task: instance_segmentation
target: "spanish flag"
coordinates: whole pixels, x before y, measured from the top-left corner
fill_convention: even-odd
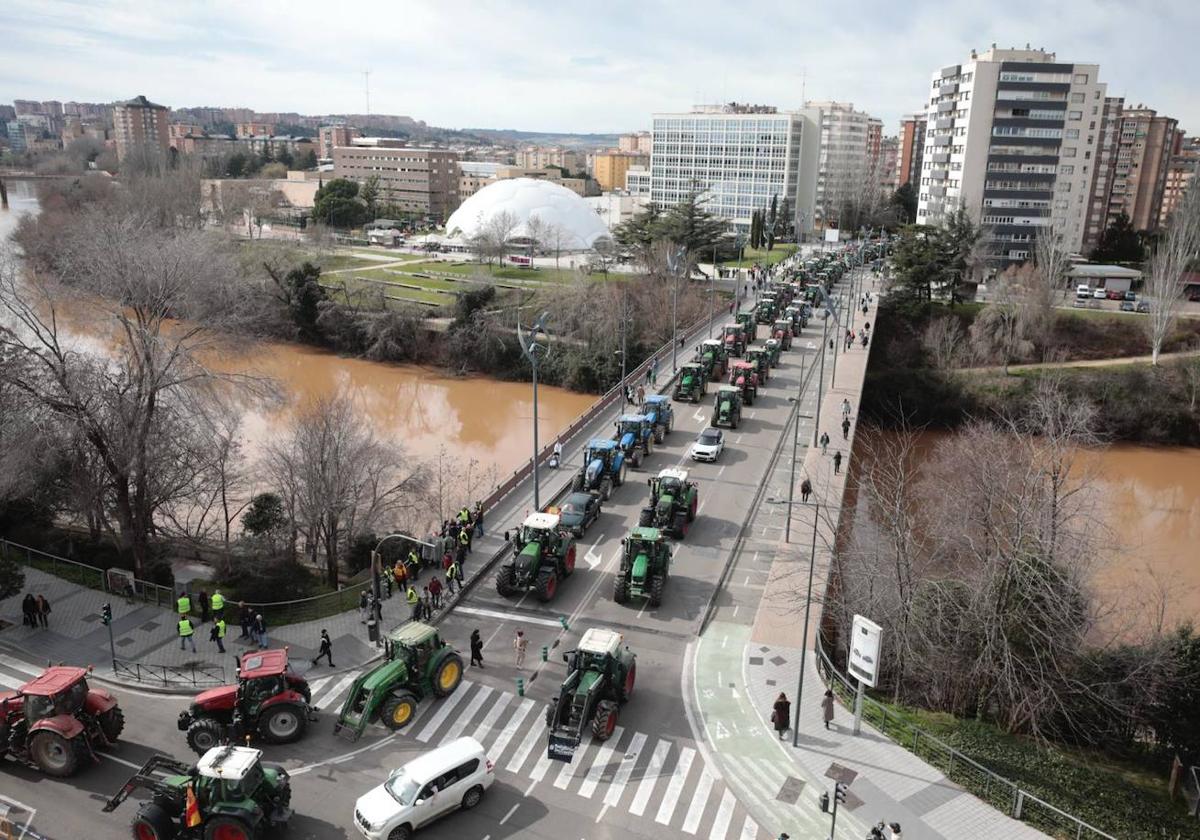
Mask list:
[[[193,786],[189,784],[186,790],[185,819],[185,826],[189,828],[198,826],[202,822],[197,801],[193,790]]]

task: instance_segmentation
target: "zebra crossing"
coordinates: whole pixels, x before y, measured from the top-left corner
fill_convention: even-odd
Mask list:
[[[611,811],[620,811],[687,836],[717,840],[769,840],[777,835],[759,826],[739,799],[740,791],[757,787],[762,768],[727,765],[724,770],[709,766],[701,750],[681,741],[618,727],[606,742],[584,741],[570,765],[550,760],[545,752],[546,735],[541,702],[464,679],[456,693],[425,708],[402,736],[433,747],[468,734],[483,744],[498,771],[518,777],[530,793],[543,786],[571,793],[589,803],[599,816]],[[323,709],[337,711],[351,680],[333,675],[310,682],[314,704]],[[748,773],[734,788],[727,783],[728,773]]]
[[[44,669],[24,662],[11,656],[0,655],[0,691],[15,690],[22,686],[35,677],[40,675]]]

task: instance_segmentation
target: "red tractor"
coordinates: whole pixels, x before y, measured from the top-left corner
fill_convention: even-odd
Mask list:
[[[84,757],[96,760],[94,747],[115,744],[124,726],[124,716],[114,696],[106,690],[89,688],[86,679],[88,669],[56,665],[15,691],[0,692],[0,760],[9,752],[16,759],[35,766],[48,775],[63,777],[74,775]]]
[[[177,724],[179,729],[185,732],[189,748],[202,755],[210,749],[223,743],[241,742],[248,736],[258,735],[271,743],[286,743],[302,738],[309,720],[315,720],[315,710],[310,706],[311,693],[307,682],[289,669],[287,648],[248,653],[238,661],[238,684],[207,690],[196,696],[189,709],[180,713]]]

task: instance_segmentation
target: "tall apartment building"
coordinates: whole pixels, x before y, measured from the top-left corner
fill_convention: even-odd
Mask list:
[[[1182,131],[1177,131],[1176,136],[1175,152],[1171,157],[1169,162],[1158,223],[1160,227],[1165,227],[1174,211],[1200,170],[1200,137],[1185,138]]]
[[[624,188],[631,196],[649,196],[651,191],[651,172],[649,166],[632,166],[627,170]]]
[[[603,192],[625,188],[627,171],[634,166],[645,166],[649,164],[649,156],[635,153],[606,151],[594,153],[592,167],[593,176]]]
[[[401,209],[443,220],[457,207],[459,178],[458,153],[447,149],[410,147],[403,145],[403,141],[380,138],[358,138],[349,146],[338,146],[333,149],[334,177],[350,179],[362,183],[372,176],[378,176],[381,201],[397,204]]]
[[[912,115],[907,115],[901,118],[900,135],[900,146],[898,162],[897,185],[909,184],[916,187],[920,181],[925,141],[927,118],[925,112]]]
[[[635,132],[620,135],[618,139],[618,150],[624,152],[636,153],[648,156],[652,150],[652,134],[649,132]]]
[[[276,128],[275,124],[271,122],[257,121],[248,121],[239,123],[235,125],[235,136],[240,139],[263,136],[271,136],[275,134]]]
[[[877,174],[878,186],[884,198],[889,198],[899,186],[898,173],[900,142],[899,137],[886,137],[882,139],[874,168]]]
[[[319,158],[324,159],[332,159],[334,147],[342,146],[350,146],[354,139],[362,136],[362,132],[357,128],[345,125],[325,125],[318,128]]]
[[[980,54],[973,52],[965,63],[947,66],[933,73],[927,108],[927,133],[921,172],[917,222],[935,224],[960,206],[985,228],[985,242],[997,264],[1024,261],[1032,255],[1039,230],[1051,224],[1068,252],[1081,250],[1098,144],[1106,86],[1098,81],[1099,65],[1058,62],[1055,55],[1039,49],[998,49],[994,47]]]
[[[131,151],[141,148],[164,153],[170,146],[167,107],[150,102],[145,96],[139,96],[128,101],[119,103],[114,106],[114,123],[118,160],[123,160]]]
[[[515,153],[515,166],[529,169],[543,169],[548,166],[560,167],[572,173],[584,172],[586,168],[586,156],[571,150],[559,148],[528,147]]]
[[[773,196],[789,202],[796,232],[803,233],[813,229],[821,117],[819,110],[807,109],[790,113],[779,113],[773,107],[732,104],[696,107],[691,113],[662,113],[653,115],[653,146],[650,169],[650,201],[660,206],[670,206],[697,192],[704,193],[705,207],[717,216],[729,220],[740,232],[748,232],[753,211],[768,208]]]
[[[1140,104],[1134,108],[1124,108],[1121,115],[1120,130],[1117,136],[1117,152],[1109,201],[1108,213],[1110,218],[1122,212],[1128,215],[1135,230],[1152,230],[1157,226],[1169,164],[1177,127],[1176,119],[1158,115],[1154,110]]]
[[[1100,121],[1092,183],[1089,191],[1081,253],[1086,256],[1097,246],[1101,235],[1109,222],[1108,210],[1109,198],[1113,180],[1117,155],[1118,138],[1124,101],[1123,97],[1105,97],[1100,116]]]
[[[828,102],[806,102],[807,108],[819,110],[821,139],[817,177],[815,214],[818,227],[836,227],[844,205],[858,196],[865,189],[874,187],[876,176],[873,171],[877,163],[882,133],[882,123],[865,112],[854,110],[853,103]]]

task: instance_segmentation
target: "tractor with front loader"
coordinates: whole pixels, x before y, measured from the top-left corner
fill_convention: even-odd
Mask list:
[[[180,712],[176,726],[184,732],[189,747],[199,755],[223,743],[240,742],[249,737],[258,736],[271,743],[286,743],[298,740],[305,734],[309,720],[315,720],[315,709],[310,705],[311,693],[307,682],[289,669],[287,648],[248,652],[238,660],[237,683],[207,690],[197,695],[187,710]]]
[[[759,382],[756,364],[746,360],[739,360],[731,364],[729,378],[729,382],[741,391],[743,404],[752,406],[757,394]]]
[[[149,790],[152,796],[142,802],[130,825],[133,840],[261,840],[276,830],[281,837],[292,815],[290,778],[283,766],[263,763],[261,750],[233,745],[208,749],[197,763],[191,765],[160,754],[151,757],[102,808],[105,813],[112,812],[136,790]]]
[[[614,582],[613,598],[616,603],[625,604],[632,600],[647,600],[652,608],[661,605],[666,582],[669,578],[672,552],[664,534],[658,528],[639,526],[631,530],[629,536],[622,540],[622,561]]]
[[[335,734],[353,741],[360,737],[369,723],[377,721],[393,731],[401,729],[414,718],[419,703],[427,697],[446,698],[461,685],[464,668],[460,655],[440,635],[438,629],[420,622],[410,621],[391,631],[385,639],[383,662],[357,676],[351,686],[334,728]]]
[[[726,351],[726,357],[740,357],[744,351],[747,341],[745,329],[740,323],[725,324],[722,330],[722,342]]]
[[[0,760],[7,754],[14,759],[35,767],[47,775],[65,777],[73,775],[83,761],[99,761],[94,748],[115,745],[124,727],[124,716],[115,697],[107,690],[90,688],[86,679],[89,669],[55,665],[15,690],[0,692]]]
[[[561,685],[559,695],[546,709],[548,732],[547,758],[570,763],[587,730],[600,742],[609,739],[615,731],[621,706],[631,698],[636,678],[636,655],[623,645],[623,637],[613,630],[592,628],[584,633],[576,649],[562,656],[567,668],[567,676]]]
[[[666,435],[670,433],[673,427],[674,418],[671,400],[667,395],[653,394],[645,397],[642,407],[643,412],[649,419],[654,431],[654,443],[659,444],[663,443]]]
[[[742,408],[742,392],[738,387],[728,384],[723,384],[718,389],[711,422],[712,426],[727,426],[733,429],[737,428],[741,420]]]
[[[745,345],[748,346],[754,342],[757,338],[757,329],[755,315],[753,312],[738,312],[735,317],[736,322],[742,326],[745,339]]]
[[[760,298],[755,308],[754,316],[756,324],[764,324],[768,325],[772,324],[776,316],[777,310],[775,299],[771,294],[764,294]]]
[[[630,464],[635,468],[639,467],[643,458],[653,453],[654,431],[652,420],[646,414],[624,414],[619,417],[615,423],[614,439]]]
[[[658,475],[648,480],[650,491],[650,504],[642,509],[639,515],[639,526],[655,528],[678,539],[682,539],[697,515],[698,505],[698,488],[695,482],[690,480],[688,471],[677,468],[667,468],[660,471]]]
[[[614,487],[623,485],[626,479],[628,467],[625,461],[625,455],[614,440],[598,438],[592,438],[584,449],[583,465],[572,481],[572,492],[598,491],[603,501],[608,501]]]
[[[501,564],[495,578],[497,592],[505,598],[534,589],[540,602],[548,602],[554,598],[560,581],[573,573],[576,561],[576,545],[573,537],[561,527],[560,516],[554,513],[538,512],[529,515],[514,535],[514,555],[512,559]]]
[[[674,400],[688,400],[694,403],[699,403],[706,393],[706,387],[707,383],[702,366],[694,361],[681,365],[673,395]]]

